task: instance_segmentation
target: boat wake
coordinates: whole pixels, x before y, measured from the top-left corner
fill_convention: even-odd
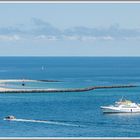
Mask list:
[[[70,126],[76,127],[80,127],[80,125],[72,124],[60,122],[51,121],[43,120],[35,120],[21,119],[11,119],[10,121],[22,122],[26,122],[39,123],[51,124],[56,125]],[[6,120],[5,118],[4,120]]]

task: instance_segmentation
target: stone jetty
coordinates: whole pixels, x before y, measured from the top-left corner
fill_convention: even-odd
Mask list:
[[[50,93],[61,92],[59,93],[64,92],[82,92],[89,91],[97,89],[105,89],[109,88],[107,89],[114,88],[129,88],[138,87],[134,85],[113,85],[111,86],[94,86],[83,88],[77,88],[61,89],[24,89],[26,88],[22,89],[14,89],[4,88],[0,88],[0,93]]]

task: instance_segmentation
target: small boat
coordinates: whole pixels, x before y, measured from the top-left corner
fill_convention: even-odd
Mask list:
[[[12,120],[16,119],[16,117],[11,115],[6,117],[5,116],[4,120]]]
[[[121,100],[123,99],[119,100],[121,101],[115,102],[115,105],[103,106],[101,106],[101,108],[104,114],[105,113],[140,113],[140,104],[135,103],[129,100]]]

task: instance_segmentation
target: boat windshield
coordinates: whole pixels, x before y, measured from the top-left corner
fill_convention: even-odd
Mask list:
[[[116,102],[115,106],[124,105],[131,105],[132,103],[132,101],[128,100],[122,100],[118,102]]]

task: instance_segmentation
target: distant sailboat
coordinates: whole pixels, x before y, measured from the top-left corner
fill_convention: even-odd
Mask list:
[[[42,66],[41,69],[42,70],[46,70],[46,67]]]
[[[44,70],[44,66],[43,65],[41,69]]]

